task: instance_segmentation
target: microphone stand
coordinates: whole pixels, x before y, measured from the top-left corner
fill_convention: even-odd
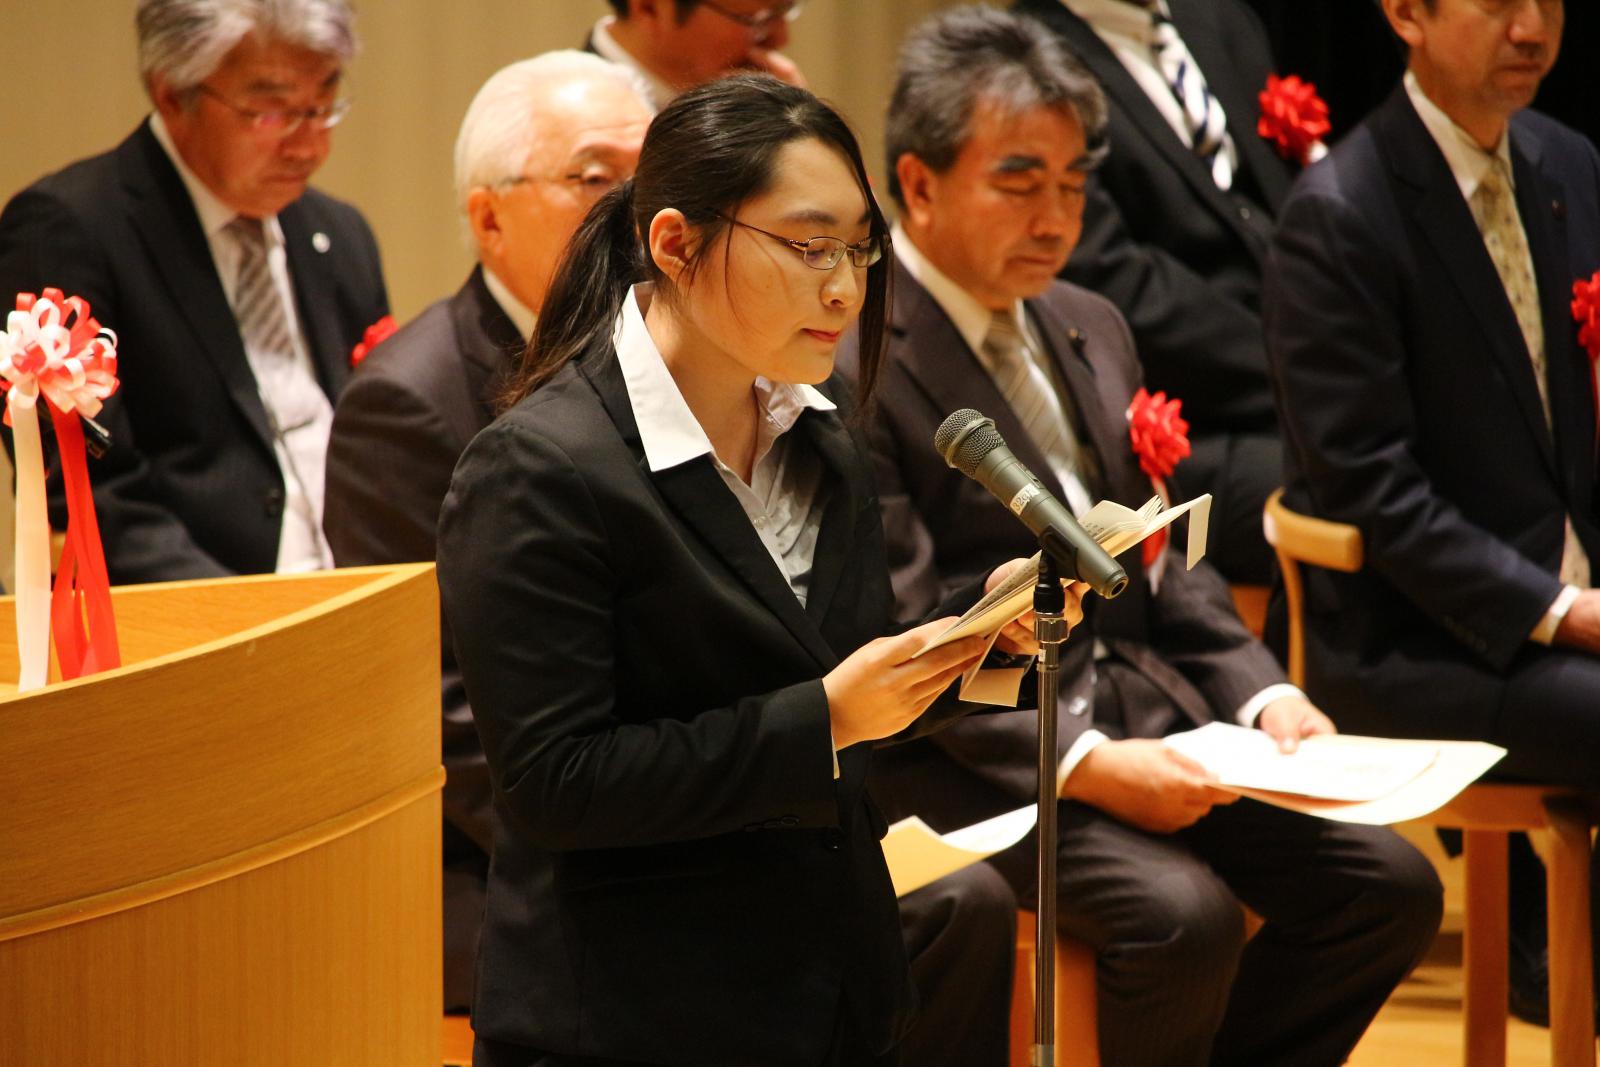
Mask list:
[[[1068,631],[1064,620],[1065,595],[1056,561],[1049,551],[1041,552],[1037,583],[1034,590],[1035,632],[1039,644],[1037,677],[1038,693],[1038,800],[1037,823],[1038,879],[1037,888],[1033,1067],[1055,1067],[1054,998],[1058,842],[1057,837],[1057,705],[1061,645]]]

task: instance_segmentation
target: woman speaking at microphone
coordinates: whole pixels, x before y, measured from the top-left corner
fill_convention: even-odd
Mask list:
[[[878,843],[885,825],[863,789],[872,741],[927,729],[960,712],[953,698],[933,703],[983,650],[975,637],[910,658],[949,618],[888,638],[891,600],[878,509],[863,448],[830,376],[840,332],[862,315],[862,396],[868,404],[886,319],[887,227],[871,195],[856,141],[838,115],[807,92],[761,76],[737,76],[682,95],[650,126],[635,177],[598,202],[570,245],[503,415],[463,455],[441,517],[438,565],[443,599],[495,785],[498,825],[479,960],[474,1018],[478,1067],[563,1067],[594,1064],[793,1065],[892,1063],[911,1000],[893,893]],[[1029,627],[1012,624],[1001,647],[1032,652]],[[973,587],[943,608],[953,615],[982,593]]]

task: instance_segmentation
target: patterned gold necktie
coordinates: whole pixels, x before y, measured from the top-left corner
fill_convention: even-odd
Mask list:
[[[1531,256],[1505,164],[1497,157],[1482,179],[1471,200],[1471,210],[1515,315],[1524,339],[1548,424],[1551,416],[1546,369],[1544,335],[1539,296]]]

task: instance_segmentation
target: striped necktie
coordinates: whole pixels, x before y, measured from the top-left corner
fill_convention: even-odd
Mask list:
[[[1224,191],[1231,189],[1237,156],[1226,127],[1226,116],[1220,103],[1210,92],[1203,74],[1183,41],[1160,0],[1147,0],[1152,22],[1152,50],[1156,65],[1176,98],[1183,113],[1191,148],[1207,166],[1217,186]]]
[[[240,216],[228,224],[227,230],[234,236],[240,255],[233,300],[234,313],[261,396],[275,435],[284,435],[315,422],[326,399],[320,388],[298,366],[290,325],[279,289],[271,275],[262,220]]]
[[[1010,310],[993,312],[982,346],[983,361],[998,390],[1065,487],[1071,473],[1086,481],[1088,472],[1079,469],[1083,458],[1056,387],[1041,364],[1032,357],[1028,340],[1019,330],[1015,313]]]

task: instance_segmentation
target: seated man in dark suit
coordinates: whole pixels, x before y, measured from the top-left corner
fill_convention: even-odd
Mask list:
[[[1255,724],[1287,746],[1332,726],[1284,677],[1268,652],[1243,629],[1217,572],[1204,562],[1190,571],[1171,547],[1150,567],[1128,553],[1129,589],[1115,600],[1086,602],[1086,618],[1064,649],[1060,706],[1059,921],[1063,933],[1087,942],[1098,954],[1101,1057],[1107,1064],[1341,1064],[1387,996],[1429,944],[1440,915],[1440,885],[1425,859],[1388,830],[1324,822],[1247,800],[1229,804],[1200,768],[1160,742],[1164,735],[1214,721]],[[1079,512],[1101,497],[1138,507],[1153,491],[1130,445],[1127,410],[1141,378],[1126,323],[1109,301],[1054,278],[1077,237],[1084,185],[1106,106],[1094,81],[1052,34],[1031,20],[973,7],[936,16],[908,38],[889,115],[890,192],[901,206],[890,345],[871,430],[897,607],[908,618],[980,569],[984,558],[1032,551],[1034,538],[985,488],[948,470],[929,442],[948,411],[970,406],[990,415],[1018,458]],[[1036,724],[1026,715],[974,716],[932,738],[879,752],[873,788],[893,817],[915,812],[940,829],[996,814],[1035,796]],[[993,859],[1024,901],[1035,893],[1033,841]],[[1266,921],[1246,944],[1240,904]]]
[[[457,206],[471,235],[478,263],[457,293],[432,305],[363,360],[336,408],[328,454],[326,532],[339,566],[433,560],[438,513],[460,453],[495,414],[497,395],[522,354],[562,249],[595,200],[632,174],[651,111],[628,72],[595,56],[569,50],[514,63],[488,78],[467,110],[454,150]],[[442,647],[444,796],[444,945],[446,1010],[462,1011],[471,1004],[473,958],[483,907],[490,849],[492,797],[488,774],[447,628]]]
[[[1281,450],[1261,333],[1260,298],[1263,264],[1276,210],[1293,176],[1289,166],[1255,130],[1262,111],[1257,97],[1274,67],[1266,36],[1255,14],[1240,0],[1018,0],[1013,9],[1039,19],[1057,33],[1099,80],[1107,97],[1109,155],[1088,182],[1082,235],[1061,277],[1112,299],[1129,323],[1149,388],[1182,398],[1194,452],[1176,476],[1185,492],[1215,495],[1213,564],[1231,581],[1263,584],[1271,580],[1270,552],[1260,531],[1262,505],[1281,480]]]
[[[349,107],[340,94],[343,63],[356,51],[352,15],[344,0],[244,6],[219,0],[142,0],[137,15],[141,73],[155,111],[119,147],[42,179],[16,195],[0,215],[0,299],[51,285],[87,299],[97,320],[118,333],[122,387],[103,408],[113,447],[89,466],[111,581],[121,583],[321,568],[333,561],[322,531],[323,467],[334,402],[348,374],[349,354],[368,326],[387,313],[387,298],[374,237],[357,211],[306,185],[330,150],[330,131]],[[51,478],[52,522],[61,529],[66,511],[59,478]]]
[[[790,84],[805,86],[805,80],[795,63],[779,51],[788,41],[787,23],[799,14],[801,4],[795,0],[608,0],[615,14],[598,20],[588,37],[587,49],[635,71],[642,78],[653,107],[660,109],[685,90],[743,69],[766,72]]]
[[[1351,575],[1312,570],[1305,576],[1308,686],[1350,729],[1361,732],[1484,739],[1509,749],[1497,775],[1593,786],[1600,781],[1600,593],[1592,588],[1600,547],[1592,352],[1585,353],[1571,309],[1575,284],[1600,270],[1600,158],[1586,138],[1525,108],[1558,54],[1563,15],[1561,3],[1483,5],[1463,0],[1384,0],[1390,24],[1409,48],[1408,74],[1386,102],[1302,179],[1287,202],[1272,253],[1266,297],[1267,341],[1288,443],[1287,503],[1310,514],[1359,527],[1366,565]],[[1536,891],[1515,918],[1532,944],[1543,940]],[[1539,1017],[1544,1005],[1523,1003],[1518,1013]]]

